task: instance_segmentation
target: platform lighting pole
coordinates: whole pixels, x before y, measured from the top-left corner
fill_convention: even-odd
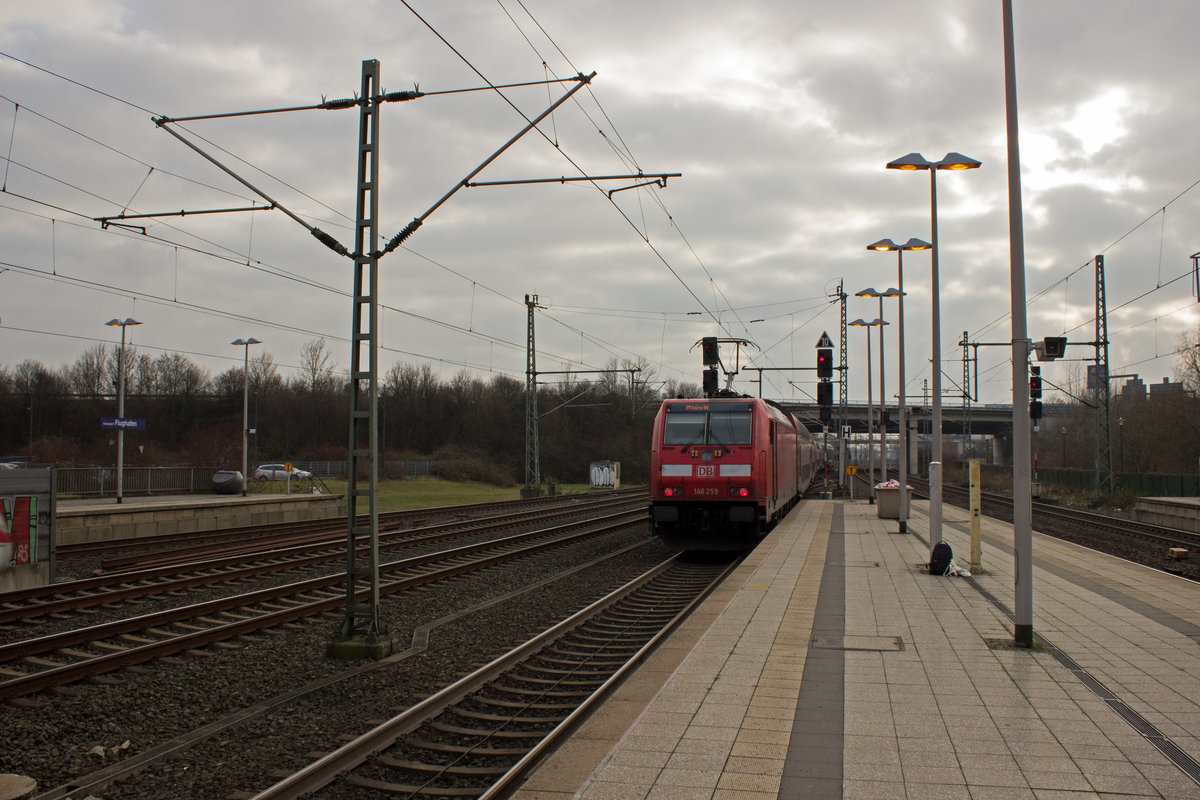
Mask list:
[[[903,245],[897,244],[889,238],[880,240],[867,246],[868,250],[897,252],[898,278],[898,373],[899,393],[898,397],[900,436],[899,473],[899,496],[898,533],[907,533],[907,516],[908,440],[905,377],[903,282],[902,254],[906,250],[928,250],[932,245],[922,240],[912,237]]]
[[[131,318],[127,318],[123,321],[115,318],[105,323],[108,327],[121,327],[121,341],[118,358],[118,412],[117,439],[117,472],[116,503],[121,504],[123,500],[123,477],[124,427],[120,420],[124,420],[125,372],[125,357],[124,353],[126,336],[126,327],[143,324]]]
[[[978,168],[982,162],[952,151],[939,161],[931,163],[918,153],[912,153],[888,163],[885,168],[905,171],[928,170],[930,177],[932,254],[931,275],[932,404],[932,447],[930,473],[930,549],[942,540],[942,492],[941,469],[943,462],[940,321],[939,252],[936,173],[941,170],[964,170]],[[931,462],[938,462],[938,467],[933,467]]]
[[[1030,473],[1031,427],[1028,415],[1028,356],[1030,344],[1027,329],[1025,273],[1018,123],[1013,31],[1012,0],[1002,0],[1005,84],[1010,245],[1010,291],[1012,338],[1013,508],[1015,566],[1014,639],[1017,646],[1031,648],[1033,644],[1032,531],[1032,490]]]
[[[879,426],[880,430],[880,454],[881,482],[886,481],[888,475],[886,442],[887,426],[886,421],[887,398],[885,376],[886,351],[884,337],[884,328],[880,326],[880,366],[879,370],[880,384],[879,394],[880,398]],[[857,292],[855,296],[873,298],[877,298],[879,305],[879,315],[877,319],[883,321],[883,298],[897,298],[901,295],[897,288],[888,288],[881,293],[873,288],[870,288]]]
[[[248,465],[248,439],[249,435],[248,414],[248,350],[250,345],[262,343],[255,338],[250,337],[244,340],[240,338],[231,342],[232,345],[244,347],[244,384],[243,407],[242,450],[242,496],[247,496],[247,485],[249,480]]]
[[[881,318],[868,322],[859,318],[847,324],[851,327],[866,327],[867,339],[867,367],[868,419],[868,443],[870,492],[868,496],[870,505],[875,503],[874,487],[876,483],[874,441],[874,413],[871,368],[871,327],[880,327],[882,339],[882,326],[889,324]],[[881,360],[882,358],[882,340],[881,341]]]

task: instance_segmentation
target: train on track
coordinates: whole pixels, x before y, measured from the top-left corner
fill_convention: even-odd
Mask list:
[[[824,455],[800,422],[776,405],[762,399],[745,397],[711,397],[698,399],[672,399],[664,401],[654,422],[650,468],[650,523],[652,532],[668,545],[687,550],[741,550],[753,547],[765,533],[797,503],[822,465]]]

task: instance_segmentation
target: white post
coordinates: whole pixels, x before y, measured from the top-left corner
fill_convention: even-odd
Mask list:
[[[1003,18],[1010,245],[1010,288],[1012,348],[1013,514],[1015,564],[1014,597],[1014,639],[1017,646],[1033,647],[1032,532],[1032,491],[1030,474],[1031,434],[1028,413],[1028,363],[1029,343],[1027,329],[1025,271],[1021,191],[1012,7],[1012,0],[1002,0]]]

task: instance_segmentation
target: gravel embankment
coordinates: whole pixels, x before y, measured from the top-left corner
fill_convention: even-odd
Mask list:
[[[353,675],[209,737],[189,749],[96,793],[105,800],[153,798],[224,798],[235,792],[258,791],[341,743],[339,735],[363,733],[370,721],[384,719],[513,647],[545,627],[621,585],[667,555],[661,544],[649,544],[481,612],[444,624],[431,632],[427,651],[362,672],[363,664],[325,658],[325,646],[340,621],[340,614],[252,636],[185,657],[163,659],[144,666],[2,707],[4,737],[11,745],[0,750],[0,771],[30,775],[44,791],[308,684],[339,675]],[[386,622],[404,650],[417,628],[471,606],[526,587],[644,539],[644,524],[628,530],[389,598],[382,603]],[[25,639],[40,628],[26,626]]]

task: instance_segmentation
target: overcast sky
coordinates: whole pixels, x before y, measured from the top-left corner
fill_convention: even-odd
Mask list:
[[[876,239],[930,238],[929,174],[884,170],[885,163],[915,150],[933,161],[954,150],[982,161],[981,170],[941,173],[938,181],[943,364],[947,394],[962,380],[962,333],[987,344],[1010,341],[1009,242],[1001,2],[816,2],[676,0],[479,0],[342,3],[307,1],[173,3],[52,0],[0,5],[0,155],[6,156],[0,207],[0,365],[35,358],[56,369],[98,342],[119,342],[109,318],[137,318],[131,341],[142,353],[183,352],[215,375],[242,362],[233,338],[256,337],[290,377],[304,343],[324,336],[340,368],[348,367],[353,262],[325,247],[280,210],[137,220],[146,231],[101,227],[94,217],[246,207],[264,201],[156,125],[152,119],[309,105],[358,93],[364,59],[378,59],[385,91],[419,88],[427,97],[381,107],[379,222],[383,242],[433,205],[573,84],[453,94],[434,93],[595,73],[591,83],[477,176],[478,182],[676,172],[665,187],[630,188],[637,180],[462,188],[380,265],[382,370],[398,361],[431,364],[440,374],[525,375],[526,293],[540,296],[536,330],[539,371],[600,369],[614,359],[645,358],[661,379],[700,382],[699,338],[708,335],[749,339],[741,366],[810,367],[822,331],[838,339],[838,285],[849,295],[848,318],[877,318],[879,305],[853,293],[897,285],[897,257],[864,249]],[[1200,324],[1190,256],[1200,250],[1200,108],[1193,89],[1200,70],[1200,5],[1193,0],[1014,0],[1030,336],[1095,341],[1094,255],[1105,254],[1111,370],[1156,383],[1174,374],[1181,335]],[[359,114],[354,110],[294,112],[183,123],[173,128],[299,217],[353,249]],[[909,253],[904,261],[908,394],[919,396],[930,373],[930,254]],[[1010,401],[1008,349],[979,348],[981,402]],[[802,399],[813,395],[813,372],[768,372],[765,396]],[[866,401],[866,332],[849,329],[850,400]],[[1050,385],[1080,379],[1083,364],[1042,364]],[[887,389],[896,394],[897,327],[886,331]],[[742,371],[736,387],[753,395],[755,373]],[[896,301],[887,300],[883,317],[895,324]],[[1075,346],[1068,355],[1090,360],[1093,350]]]

